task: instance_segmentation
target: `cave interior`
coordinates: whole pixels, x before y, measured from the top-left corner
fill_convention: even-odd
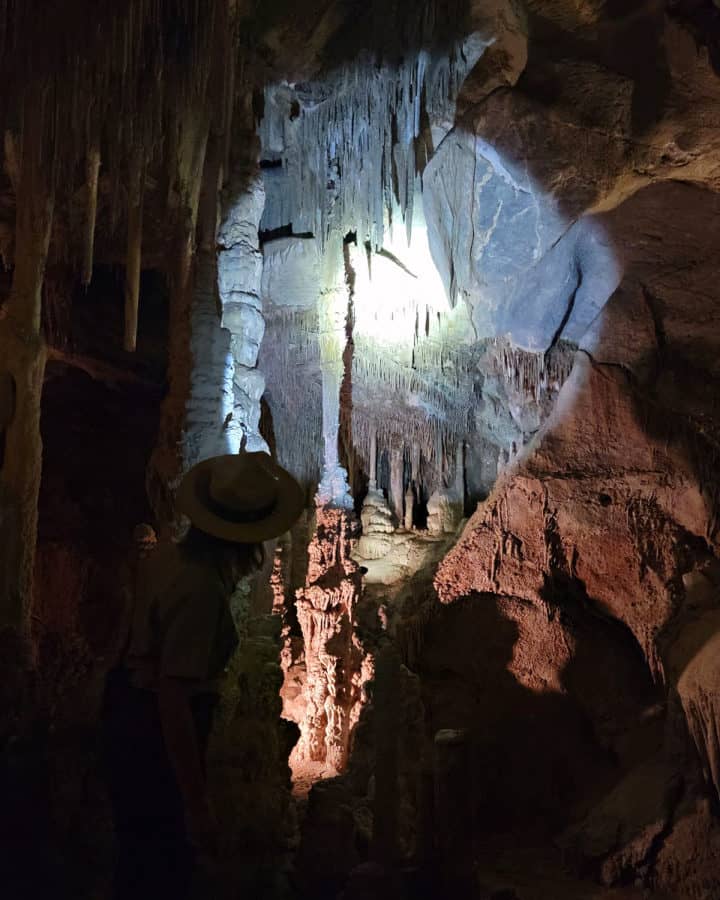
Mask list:
[[[290,532],[267,544],[264,567],[237,585],[230,604],[240,642],[229,668],[207,751],[207,784],[223,838],[221,855],[192,898],[560,900],[720,899],[720,402],[720,2],[714,0],[94,0],[0,0],[0,264],[0,895],[9,899],[109,900],[115,838],[97,745],[103,693],[129,609],[141,522],[164,544],[178,537],[175,489],[192,465],[216,455],[265,451],[298,479],[306,508]]]

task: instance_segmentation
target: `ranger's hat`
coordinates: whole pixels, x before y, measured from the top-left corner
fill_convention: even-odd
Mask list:
[[[227,455],[210,458],[195,465],[184,477],[177,491],[176,501],[178,509],[188,517],[196,528],[215,537],[240,543],[262,542],[286,533],[299,517],[305,505],[304,492],[296,480],[264,452],[243,452],[236,455]]]

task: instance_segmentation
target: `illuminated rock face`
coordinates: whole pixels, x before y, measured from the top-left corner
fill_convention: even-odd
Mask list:
[[[482,639],[487,652],[507,629],[506,677],[497,672],[490,679],[498,692],[505,685],[504,711],[487,695],[483,722],[496,715],[498,734],[516,718],[533,692],[537,723],[558,713],[555,731],[567,741],[576,703],[594,729],[597,746],[578,747],[588,769],[601,763],[597,783],[608,777],[603,798],[587,801],[591,810],[561,838],[571,857],[610,885],[641,867],[653,867],[652,884],[685,896],[709,897],[704,886],[718,879],[718,826],[705,813],[705,799],[718,793],[717,689],[720,579],[717,564],[718,523],[716,508],[717,458],[718,413],[703,385],[717,378],[717,337],[694,342],[689,336],[714,290],[713,317],[719,306],[708,263],[717,254],[717,239],[700,224],[718,205],[716,194],[688,185],[666,184],[640,191],[602,221],[625,256],[624,281],[586,336],[554,410],[529,452],[505,471],[438,570],[435,583],[440,600],[454,610],[446,626],[459,619],[492,622],[495,636]],[[429,631],[426,664],[433,670],[447,664],[449,647],[457,653],[460,645]],[[552,749],[542,726],[532,740],[535,764],[550,750],[539,784],[552,778]],[[673,203],[673,221],[664,223],[661,249],[645,240],[665,204]],[[499,793],[513,798],[517,783],[502,767],[493,773],[502,783]],[[431,715],[441,722],[448,700],[439,686]],[[454,721],[467,722],[470,707],[456,695]],[[692,871],[685,864],[691,834],[697,845],[697,868]],[[613,751],[615,769],[603,771],[601,748]],[[575,789],[584,794],[588,783],[581,778]],[[689,340],[693,345],[692,364],[686,355]]]
[[[259,250],[258,229],[265,199],[262,180],[251,164],[250,172],[233,181],[231,196],[218,231],[217,248],[201,252],[192,307],[192,327],[191,350],[195,364],[192,372],[184,438],[185,467],[213,455],[237,452],[242,445],[249,451],[267,450],[267,445],[259,434],[260,400],[265,389],[265,380],[257,366],[259,348],[266,329],[260,299],[263,260]],[[219,319],[217,297],[220,301],[221,315]]]
[[[306,586],[298,591],[296,607],[304,641],[306,678],[304,719],[300,724],[301,738],[294,754],[299,762],[322,763],[329,772],[342,772],[346,764],[352,727],[357,723],[362,699],[362,684],[367,674],[363,665],[365,654],[355,633],[355,612],[361,589],[361,576],[359,568],[350,555],[358,524],[350,511],[329,506],[317,506],[317,529],[309,548],[309,562]]]
[[[268,309],[287,304],[272,333],[292,351],[268,374],[269,399],[282,394],[278,422],[291,410],[292,455],[315,462],[316,483],[329,456],[339,480],[324,482],[327,500],[349,489],[362,506],[363,533],[352,555],[366,569],[362,600],[325,561],[299,595],[299,617],[308,658],[302,749],[307,759],[326,761],[343,747],[347,700],[336,674],[361,661],[350,649],[352,612],[369,606],[418,676],[424,705],[425,751],[439,732],[466,735],[468,799],[477,832],[530,828],[556,833],[568,859],[609,885],[641,877],[646,885],[705,899],[718,878],[718,824],[709,811],[718,789],[717,702],[717,572],[709,565],[717,551],[718,417],[710,386],[717,382],[717,283],[709,273],[718,245],[706,225],[716,217],[718,79],[668,20],[638,21],[667,81],[651,100],[648,74],[632,63],[635,24],[610,15],[593,60],[573,58],[581,41],[566,20],[584,4],[538,3],[532,14],[553,19],[546,46],[533,48],[521,84],[512,86],[526,60],[500,31],[468,73],[455,71],[441,110],[428,101],[425,131],[416,131],[413,81],[433,97],[433,78],[410,53],[386,106],[377,90],[389,72],[368,70],[362,60],[343,67],[324,83],[267,90],[264,151],[270,160],[264,226],[269,233],[263,282]],[[360,727],[346,776],[332,787],[335,809],[342,806],[345,847],[354,847],[368,831],[365,787],[348,796],[360,761],[374,744]],[[348,313],[342,367],[322,353],[325,265],[345,275]],[[387,124],[390,109],[397,119],[397,166],[387,166]],[[621,72],[601,45],[606,41],[628,59]],[[691,597],[685,581],[707,579],[703,598]],[[583,27],[601,17],[601,3],[592,3]],[[421,778],[404,759],[400,778]],[[679,174],[706,187],[675,184]],[[696,851],[697,872],[684,861]],[[297,652],[287,672],[301,669]]]

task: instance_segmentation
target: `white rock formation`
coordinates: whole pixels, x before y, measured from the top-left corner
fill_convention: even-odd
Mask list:
[[[265,200],[264,185],[258,170],[234,184],[236,196],[227,208],[218,236],[218,287],[222,311],[222,327],[232,334],[231,344],[233,396],[232,418],[227,427],[231,440],[232,452],[237,452],[244,442],[248,451],[269,449],[259,433],[260,403],[265,384],[262,374],[257,370],[258,352],[266,329],[260,300],[263,266],[263,259],[259,246],[259,227]]]

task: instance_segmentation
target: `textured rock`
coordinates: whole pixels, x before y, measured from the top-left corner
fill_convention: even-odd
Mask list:
[[[455,534],[463,518],[464,505],[462,499],[456,491],[438,491],[429,498],[427,508],[428,512],[427,527],[428,532],[433,535]]]
[[[243,446],[249,451],[268,451],[267,445],[259,433],[260,401],[264,388],[264,381],[259,373],[253,376],[265,330],[260,296],[262,277],[263,258],[259,248],[259,227],[265,200],[264,186],[256,162],[248,170],[239,172],[231,184],[230,202],[226,204],[218,233],[217,275],[222,328],[231,334],[230,347],[229,376],[233,385],[231,416],[223,422],[234,453]]]
[[[695,323],[713,323],[718,308],[717,286],[711,283],[708,262],[717,253],[717,238],[700,224],[717,204],[717,196],[688,185],[670,184],[648,187],[602,218],[602,224],[624,257],[624,280],[586,336],[550,418],[521,457],[503,473],[488,501],[477,510],[459,543],[440,566],[435,585],[443,602],[483,603],[490,594],[503,610],[517,603],[525,616],[546,618],[561,630],[549,644],[538,621],[515,643],[509,668],[519,685],[541,676],[540,696],[568,696],[581,705],[602,745],[613,747],[623,767],[661,747],[659,730],[651,740],[651,721],[663,722],[662,706],[653,714],[652,691],[636,696],[637,722],[647,721],[648,738],[631,738],[631,701],[621,713],[620,696],[605,683],[601,695],[589,690],[585,675],[568,676],[578,665],[576,616],[590,615],[609,631],[601,640],[599,631],[589,640],[594,652],[614,651],[630,665],[632,653],[616,623],[624,624],[636,639],[635,662],[674,692],[713,791],[717,782],[717,744],[715,736],[717,593],[713,560],[697,570],[717,541],[717,499],[714,491],[718,414],[703,386],[716,378],[715,338]],[[689,760],[684,771],[667,753],[685,726],[668,715],[664,760],[656,768],[641,768],[620,780],[574,834],[575,847],[605,880],[613,882],[632,872],[659,887],[676,890],[687,833],[693,832],[704,849],[687,896],[710,897],[709,886],[718,875],[713,824],[694,813],[674,818],[678,791],[692,807],[704,791]],[[675,215],[659,229],[658,222],[665,204],[671,202]],[[536,656],[545,645],[543,667]]]
[[[676,818],[672,831],[663,843],[658,853],[653,880],[658,887],[672,892],[676,896],[693,900],[705,900],[714,896],[717,890],[720,861],[720,831],[716,816],[712,813],[710,804],[704,800],[684,804]]]
[[[201,254],[193,299],[191,326],[191,350],[195,364],[191,377],[190,397],[187,403],[184,436],[184,464],[187,469],[202,459],[234,450],[234,442],[225,425],[233,409],[234,395],[232,383],[233,367],[230,332],[221,328],[217,312],[214,261],[208,254]]]
[[[573,221],[591,206],[603,188],[611,189],[613,168],[619,166],[624,150],[621,134],[590,131],[590,145],[579,164],[575,159],[576,127],[560,119],[542,120],[539,108],[529,99],[512,91],[499,91],[482,104],[482,113],[470,123],[456,126],[430,162],[424,176],[425,212],[433,257],[453,302],[461,293],[472,306],[473,322],[478,336],[511,336],[515,344],[530,350],[546,350],[559,335],[576,341],[612,294],[619,281],[619,271],[602,230],[586,221],[571,228]],[[556,176],[566,168],[572,170],[574,178],[563,180]],[[618,96],[629,102],[629,85],[624,85]],[[575,322],[564,321],[569,313]]]
[[[294,753],[300,767],[304,761],[323,764],[331,772],[342,772],[346,765],[352,729],[358,718],[363,678],[363,651],[354,630],[356,606],[360,591],[360,571],[350,557],[351,544],[356,527],[348,510],[317,506],[317,529],[309,550],[309,561],[306,586],[298,591],[296,603],[298,619],[303,634],[306,676],[306,711],[301,726],[301,737]]]
[[[252,368],[256,365],[260,344],[265,332],[265,323],[262,315],[252,305],[231,303],[224,306],[222,324],[232,333],[234,340],[233,349],[236,363],[246,368]]]
[[[668,654],[672,680],[677,690],[690,734],[701,762],[706,782],[712,789],[716,797],[720,797],[720,737],[717,724],[720,720],[720,711],[718,704],[720,681],[720,665],[718,651],[720,647],[720,612],[717,608],[720,585],[716,585],[713,607],[683,629],[673,643]]]
[[[391,536],[395,530],[395,526],[391,512],[382,492],[375,489],[369,491],[363,505],[361,513],[362,535],[358,544],[357,552],[358,556],[366,560],[382,558],[389,552],[391,544]]]
[[[308,238],[283,238],[266,243],[263,248],[264,260],[262,280],[262,297],[280,307],[290,307],[304,309],[314,307],[317,302],[321,284],[320,259],[317,240]]]
[[[218,285],[222,297],[236,292],[255,293],[262,277],[262,255],[250,244],[240,243],[227,250],[222,250],[218,255]]]
[[[611,791],[583,822],[569,830],[558,840],[568,862],[574,861],[581,871],[591,869],[607,885],[618,884],[642,871],[646,872],[651,864],[658,842],[667,831],[673,809],[667,794],[667,787],[674,773],[662,760],[653,760],[635,769]]]

